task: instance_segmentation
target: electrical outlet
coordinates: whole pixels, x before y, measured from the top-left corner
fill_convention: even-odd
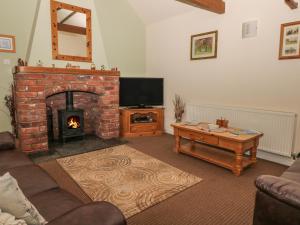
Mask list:
[[[3,62],[4,65],[10,65],[11,64],[11,60],[9,59],[4,59]]]

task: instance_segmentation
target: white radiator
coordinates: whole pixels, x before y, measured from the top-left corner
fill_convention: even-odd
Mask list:
[[[186,113],[187,121],[199,121],[215,123],[217,118],[223,117],[229,120],[229,126],[234,127],[257,130],[264,133],[264,135],[260,142],[259,149],[268,152],[290,157],[293,151],[294,145],[294,139],[297,119],[297,115],[295,113],[283,112],[278,112],[262,110],[230,107],[205,105],[197,105],[187,104],[186,109]]]

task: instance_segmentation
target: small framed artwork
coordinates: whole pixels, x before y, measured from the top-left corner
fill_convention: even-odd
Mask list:
[[[281,25],[280,49],[279,55],[279,59],[291,59],[300,58],[300,21],[295,21],[297,22],[286,23]]]
[[[0,52],[5,52],[14,53],[16,52],[15,41],[15,36],[9,35],[1,35],[0,33]]]
[[[191,60],[195,60],[212,58],[216,58],[217,56],[217,51],[218,35],[218,31],[213,31],[211,32],[203,33],[191,36]]]

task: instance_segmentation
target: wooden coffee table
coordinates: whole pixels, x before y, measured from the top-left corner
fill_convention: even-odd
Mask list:
[[[179,123],[175,123],[171,125],[174,129],[175,141],[175,151],[178,153],[184,153],[209,162],[223,167],[231,170],[235,175],[239,176],[244,168],[256,163],[256,158],[257,148],[259,143],[259,139],[263,136],[263,133],[242,135],[235,135],[229,132],[211,132],[202,130],[196,126],[192,126]],[[210,147],[197,148],[196,145],[197,142],[203,143],[218,148],[208,148]],[[182,144],[181,141],[182,138],[190,140],[188,144]],[[244,154],[248,151],[250,152],[249,156]]]

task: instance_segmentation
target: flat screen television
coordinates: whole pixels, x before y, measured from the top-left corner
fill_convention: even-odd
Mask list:
[[[161,106],[164,104],[163,99],[164,93],[163,95],[164,89],[164,82],[163,78],[131,78],[121,77],[120,80],[120,106],[125,107],[137,107],[141,108],[155,106]]]

